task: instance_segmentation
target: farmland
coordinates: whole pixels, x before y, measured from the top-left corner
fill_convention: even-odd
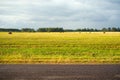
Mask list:
[[[41,33],[35,32],[37,33],[30,33],[18,32],[11,34],[6,33],[8,32],[0,32],[0,63],[120,63],[120,33],[118,32],[108,32],[104,34],[101,32],[90,32],[92,33],[87,32],[83,32],[79,33],[80,32],[76,32],[54,33],[53,32],[49,33],[45,32]]]

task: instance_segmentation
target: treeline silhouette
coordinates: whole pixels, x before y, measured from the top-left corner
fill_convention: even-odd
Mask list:
[[[0,32],[10,32],[8,31],[17,32],[21,32],[21,30],[17,29],[10,29],[0,28]]]
[[[0,32],[102,32],[100,31],[107,32],[120,32],[120,28],[118,27],[119,28],[113,27],[112,28],[110,27],[108,28],[97,29],[89,28],[85,28],[73,30],[74,29],[70,29],[56,28],[40,28],[36,30],[32,28],[26,28],[18,29],[14,29],[12,28],[13,29],[7,28],[9,29],[4,28],[0,28]]]

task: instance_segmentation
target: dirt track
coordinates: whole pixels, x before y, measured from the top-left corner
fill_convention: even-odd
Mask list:
[[[0,67],[0,80],[120,80],[120,65],[91,65],[68,65],[60,64],[62,65],[50,64],[23,64],[15,65],[17,64],[5,65],[1,64]]]

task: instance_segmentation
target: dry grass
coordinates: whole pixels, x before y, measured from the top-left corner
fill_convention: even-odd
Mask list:
[[[11,35],[7,34],[9,33],[1,32],[0,35],[0,63],[120,63],[120,33],[116,32],[116,33],[111,32],[104,34],[100,32],[91,32],[93,33],[86,32],[78,33],[80,32],[58,33],[14,33]]]

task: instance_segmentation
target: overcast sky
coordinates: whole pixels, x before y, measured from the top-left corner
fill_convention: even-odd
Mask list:
[[[66,29],[71,29],[84,28],[93,28],[112,27],[120,27],[120,0],[0,0],[0,28],[26,28],[24,27],[34,28],[36,29],[40,27],[62,27]]]

